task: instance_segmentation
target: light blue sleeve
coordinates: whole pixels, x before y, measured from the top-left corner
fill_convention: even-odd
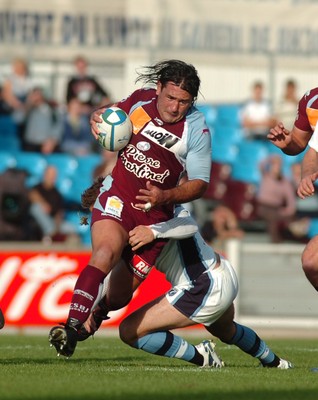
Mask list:
[[[204,116],[199,110],[193,109],[196,110],[187,116],[188,128],[189,126],[188,137],[186,163],[186,169],[189,180],[200,179],[206,182],[210,181],[211,164],[212,160],[211,139],[211,134],[205,122]]]
[[[175,211],[174,218],[167,221],[155,224],[149,226],[153,233],[155,238],[172,239],[179,239],[179,240],[191,237],[198,232],[198,226],[195,220],[191,216],[189,212],[181,206],[176,206]]]

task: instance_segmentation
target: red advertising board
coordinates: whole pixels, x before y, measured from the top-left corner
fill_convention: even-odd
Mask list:
[[[67,251],[8,251],[0,250],[0,302],[1,308],[5,315],[7,327],[39,327],[51,326],[59,322],[63,322],[67,319],[69,305],[76,280],[80,272],[87,264],[91,252]],[[124,317],[140,306],[157,297],[169,289],[170,285],[165,279],[163,274],[153,269],[148,277],[136,291],[132,300],[128,306],[111,314],[111,318],[103,324],[109,326],[116,327]]]

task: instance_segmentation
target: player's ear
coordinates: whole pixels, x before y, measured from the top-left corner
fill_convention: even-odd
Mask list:
[[[157,83],[156,94],[159,95],[161,93],[162,89],[162,84],[159,80]]]

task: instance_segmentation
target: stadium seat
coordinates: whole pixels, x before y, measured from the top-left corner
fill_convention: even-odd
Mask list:
[[[2,173],[9,168],[13,168],[16,167],[16,159],[13,155],[12,153],[4,151],[0,151],[0,173]]]
[[[86,182],[87,183],[91,184],[93,180],[93,175],[95,168],[103,162],[102,156],[99,154],[90,154],[92,155],[81,156],[77,157],[78,167],[77,172]]]
[[[308,229],[307,235],[310,239],[315,236],[318,235],[318,219],[316,218],[311,218],[310,221]]]
[[[232,165],[235,161],[237,157],[238,150],[236,145],[234,144],[229,144],[224,141],[220,142],[216,140],[215,142],[212,137],[212,158],[213,162],[215,162],[223,164],[228,164]]]
[[[0,147],[1,149],[5,149],[6,151],[17,152],[21,150],[21,144],[20,139],[18,135],[17,129],[15,124],[11,117],[6,115],[2,115],[1,117],[0,115]]]
[[[240,113],[240,107],[242,107],[238,104],[220,104],[216,106],[216,123],[218,123],[224,126],[234,126],[238,127],[241,126]]]
[[[64,179],[59,179],[57,182],[57,189],[59,190],[63,197],[66,203],[69,205],[74,203],[79,205],[81,201],[81,195],[83,191],[88,186],[86,182],[86,181],[81,180],[67,177],[62,178]]]
[[[56,167],[57,171],[57,186],[65,185],[64,180],[72,179],[75,174],[77,174],[78,167],[78,163],[76,158],[71,155],[63,153],[51,153],[53,154],[46,155],[45,158],[48,165],[52,165]]]
[[[86,169],[92,170],[98,165],[102,162],[102,156],[99,154],[96,153],[88,155],[80,156],[77,157],[77,158],[79,170],[84,171],[88,170]]]
[[[43,155],[39,153],[29,152],[20,152],[15,154],[16,162],[17,160],[16,167],[24,170],[29,174],[26,181],[27,187],[31,187],[39,183],[42,179],[44,171],[47,166],[47,162]]]
[[[200,104],[202,105],[197,105],[197,108],[204,114],[206,122],[209,127],[213,127],[214,124],[216,120],[217,115],[217,111],[215,106],[210,104]]]
[[[266,145],[261,142],[249,141],[245,140],[238,145],[236,158],[232,166],[232,171],[231,176],[233,180],[245,182],[254,184],[258,185],[261,181],[260,162],[265,159],[268,155],[268,149]]]
[[[63,177],[71,177],[77,172],[78,164],[76,157],[73,156],[65,153],[51,153],[53,154],[46,155],[45,158],[48,164],[53,165],[57,168],[58,174],[62,176]]]
[[[223,143],[227,143],[229,145],[235,144],[239,144],[244,138],[243,130],[241,127],[237,126],[228,126],[219,123],[215,124],[214,129],[212,133],[212,138],[213,142]]]

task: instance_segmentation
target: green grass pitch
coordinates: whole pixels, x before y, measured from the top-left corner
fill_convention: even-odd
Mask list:
[[[115,337],[97,336],[79,344],[73,357],[69,359],[57,357],[54,349],[49,347],[47,336],[13,335],[0,333],[0,399],[43,400],[49,399],[62,400],[66,399],[83,400],[115,399],[137,400],[149,399],[172,400],[178,399],[191,400],[197,399],[236,400],[305,400],[318,400],[318,373],[312,370],[318,367],[318,340],[300,339],[275,340],[271,339],[266,340],[273,350],[294,363],[295,368],[291,370],[266,369],[258,367],[258,361],[245,354],[233,346],[227,346],[216,340],[218,352],[226,363],[226,367],[219,370],[198,368],[180,360],[170,359],[152,355],[128,347]],[[197,344],[201,339],[190,337],[188,341]]]

